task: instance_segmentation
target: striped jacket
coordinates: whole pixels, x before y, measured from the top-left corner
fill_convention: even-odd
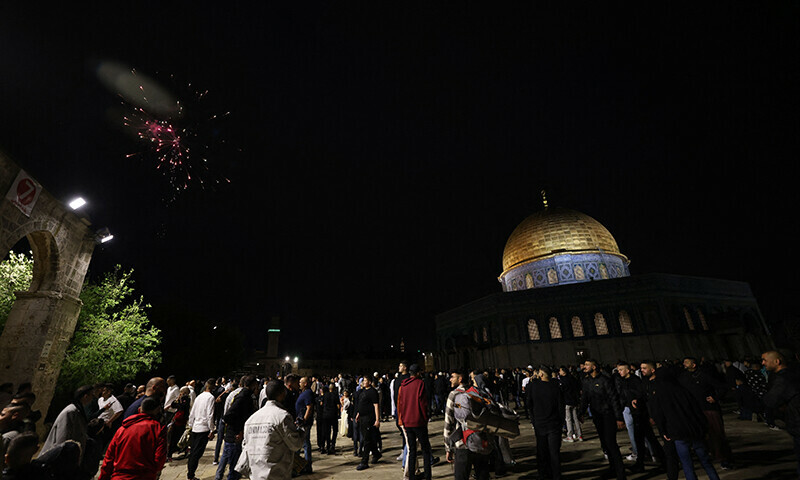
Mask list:
[[[458,428],[458,424],[454,416],[455,398],[459,393],[463,393],[467,390],[463,386],[459,385],[458,387],[450,392],[447,399],[445,411],[444,428],[444,443],[447,452],[450,452],[455,446],[455,449],[465,449],[467,448],[463,441],[463,439],[459,440],[453,445],[450,438],[454,431]]]

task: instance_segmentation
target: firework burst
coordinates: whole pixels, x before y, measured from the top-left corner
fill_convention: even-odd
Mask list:
[[[203,189],[212,188],[221,183],[230,183],[227,178],[215,169],[211,168],[209,160],[218,144],[225,144],[224,140],[218,140],[214,129],[210,124],[230,114],[203,114],[202,102],[208,93],[208,90],[200,92],[192,90],[191,83],[186,87],[195,115],[189,115],[180,100],[175,99],[157,85],[145,80],[139,81],[136,71],[132,69],[131,74],[137,81],[137,95],[119,93],[121,102],[128,112],[123,118],[125,127],[133,130],[143,146],[143,150],[128,154],[127,158],[140,157],[154,163],[156,169],[167,178],[169,185],[168,200],[173,201],[182,191],[195,187]]]

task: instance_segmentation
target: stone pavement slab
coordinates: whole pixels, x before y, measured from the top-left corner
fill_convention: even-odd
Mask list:
[[[772,431],[762,423],[737,420],[733,414],[725,414],[724,419],[727,433],[732,447],[737,468],[729,471],[718,470],[721,480],[754,480],[759,479],[780,480],[797,479],[797,465],[790,436],[785,431]],[[320,480],[324,479],[345,480],[402,480],[401,465],[394,459],[400,454],[401,436],[392,422],[382,424],[383,456],[379,463],[364,471],[355,471],[360,459],[353,456],[352,443],[349,439],[341,439],[337,444],[337,455],[330,456],[313,452],[313,465],[314,473],[297,477],[298,480]],[[607,466],[593,425],[588,419],[583,425],[585,442],[564,443],[561,450],[562,458],[562,477],[566,480],[580,480],[596,478]],[[536,479],[535,440],[529,421],[523,417],[521,427],[522,435],[510,442],[513,455],[517,463],[504,478],[513,479]],[[435,455],[441,458],[441,462],[433,467],[433,478],[452,478],[453,473],[452,466],[446,463],[441,433],[443,424],[442,417],[436,417],[428,426]],[[213,480],[217,467],[213,465],[213,442],[210,442],[197,470],[197,477],[203,480]],[[161,480],[184,480],[186,476],[186,459],[167,464],[161,475]],[[667,478],[664,474],[653,470],[653,465],[648,465],[645,473],[627,476],[630,480],[659,479]],[[618,441],[624,456],[630,453],[627,432],[618,432]],[[696,470],[699,478],[706,478],[700,466],[696,461]],[[312,439],[316,438],[312,431]]]

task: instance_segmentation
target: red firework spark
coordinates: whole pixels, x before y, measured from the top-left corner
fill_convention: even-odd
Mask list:
[[[173,113],[160,118],[149,112],[150,101],[143,85],[139,85],[142,103],[146,106],[135,106],[123,98],[122,104],[128,107],[130,113],[123,117],[125,125],[135,130],[139,139],[147,145],[146,151],[128,154],[128,158],[136,156],[151,157],[156,161],[156,169],[162,171],[169,181],[173,200],[179,191],[185,190],[194,184],[204,188],[209,184],[217,184],[231,181],[223,177],[211,178],[208,166],[208,145],[201,141],[195,130],[181,124],[186,123],[183,106],[180,101],[175,101],[174,107],[169,109]],[[196,159],[189,145],[197,146],[202,153]],[[195,100],[200,101],[209,92],[205,91],[201,93],[194,92]],[[215,120],[218,116],[212,115],[206,120]],[[163,107],[157,110],[164,111]]]

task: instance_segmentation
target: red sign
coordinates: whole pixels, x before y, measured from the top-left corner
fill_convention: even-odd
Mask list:
[[[15,180],[8,192],[6,198],[19,209],[25,216],[30,216],[40,193],[43,187],[21,169]]]

